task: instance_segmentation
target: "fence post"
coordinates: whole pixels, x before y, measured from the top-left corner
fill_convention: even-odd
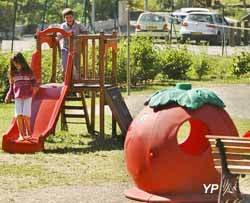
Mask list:
[[[0,35],[0,52],[2,49],[2,37]]]
[[[229,31],[230,31],[229,42],[230,46],[235,46],[235,29],[233,28],[230,28]],[[230,23],[230,27],[231,25],[233,27],[234,25],[234,23]]]
[[[244,30],[244,45],[248,45],[249,43],[249,31],[248,30]],[[248,28],[249,26],[249,22],[248,21],[244,21],[244,28]]]
[[[237,46],[241,45],[241,29],[237,29],[236,34],[236,45],[239,45]],[[236,25],[237,27],[241,28],[241,22],[237,22]]]

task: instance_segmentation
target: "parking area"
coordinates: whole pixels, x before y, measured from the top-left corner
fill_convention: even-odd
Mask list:
[[[194,44],[181,45],[174,43],[176,44],[172,44],[173,47],[182,46],[187,46],[188,50],[193,53],[197,53],[201,52],[206,53],[210,55],[221,55],[222,53],[222,47],[220,46],[205,46],[202,44],[198,45]],[[23,38],[20,40],[15,40],[13,45],[13,50],[16,51],[31,51],[35,50],[36,44],[35,40],[33,36],[30,36]],[[250,50],[250,46],[233,46],[235,47],[230,46],[226,46],[224,49],[224,55],[231,56],[235,54],[240,53],[243,51],[249,52]],[[3,52],[7,52],[11,50],[11,40],[3,40],[2,45],[2,50]],[[45,44],[43,44],[43,49],[48,49],[48,46]],[[164,41],[160,41],[163,42],[163,45],[159,45],[164,47]]]

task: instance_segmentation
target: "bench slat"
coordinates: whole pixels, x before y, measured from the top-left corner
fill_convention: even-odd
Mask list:
[[[213,140],[214,139],[230,140],[245,141],[250,141],[250,138],[244,137],[230,136],[213,135],[206,135],[206,138]]]
[[[232,174],[250,174],[250,167],[244,167],[243,169],[243,166],[229,166],[228,168]],[[221,166],[216,166],[214,167],[218,170],[221,170]]]
[[[228,159],[239,160],[243,159],[250,160],[250,155],[247,154],[245,155],[233,153],[228,153],[226,154],[227,158]],[[220,159],[220,155],[219,151],[215,151],[217,152],[212,152],[212,154],[215,160],[216,159]]]
[[[250,168],[250,160],[232,160],[228,159],[230,160],[227,159],[227,164],[229,165],[244,166],[249,166]],[[214,159],[214,165],[217,166],[221,166],[221,160],[219,159]]]
[[[225,146],[224,149],[226,154],[231,153],[235,153],[235,154],[239,153],[243,155],[250,155],[250,147],[237,147]],[[212,153],[215,152],[219,152],[219,150],[216,146],[212,146],[211,149],[212,149]]]
[[[250,140],[248,141],[244,141],[228,140],[224,140],[226,141],[220,140],[223,142],[224,146],[229,146],[244,147],[250,147]],[[216,146],[216,142],[215,141],[211,141],[210,144],[212,146]]]

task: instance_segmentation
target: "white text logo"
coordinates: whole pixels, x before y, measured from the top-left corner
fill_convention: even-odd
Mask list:
[[[205,194],[211,193],[209,194],[211,194],[215,192],[215,191],[219,189],[219,185],[217,184],[207,184],[209,185],[203,184],[203,186],[205,190]]]

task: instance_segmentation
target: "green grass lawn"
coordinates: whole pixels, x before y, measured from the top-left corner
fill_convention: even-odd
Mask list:
[[[68,132],[61,131],[58,125],[54,136],[49,136],[45,144],[45,151],[33,154],[11,154],[0,151],[0,188],[4,190],[13,191],[18,191],[33,188],[41,188],[53,186],[80,185],[113,182],[129,182],[131,179],[126,170],[123,147],[123,140],[122,136],[118,136],[114,139],[111,138],[111,119],[109,115],[106,118],[106,127],[105,131],[107,134],[104,141],[96,137],[92,137],[88,134],[85,126],[75,125],[71,125]],[[9,127],[13,114],[14,104],[0,104],[0,144],[2,141],[2,135]],[[233,118],[240,135],[249,129],[249,124],[250,120],[246,119]],[[165,88],[167,86],[162,84],[151,87],[152,88],[138,90],[137,93],[140,94],[152,92],[157,89]],[[184,128],[183,135],[186,132]]]
[[[107,133],[105,140],[93,138],[88,134],[85,126],[75,125],[71,125],[68,132],[60,131],[60,127],[58,124],[56,134],[53,136],[49,136],[45,144],[45,151],[33,154],[10,154],[0,151],[0,188],[10,191],[15,191],[23,189],[47,187],[53,186],[74,185],[108,182],[120,182],[129,181],[130,179],[126,171],[123,148],[123,139],[120,135],[116,139],[111,139],[111,118],[107,115],[105,132]],[[0,104],[0,136],[1,144],[2,142],[2,135],[9,127],[13,114],[14,104]]]

